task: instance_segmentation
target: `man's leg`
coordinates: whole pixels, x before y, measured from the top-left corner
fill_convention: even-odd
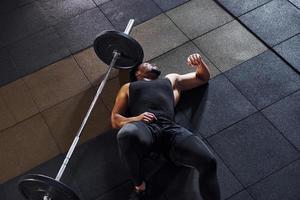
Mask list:
[[[198,137],[194,135],[191,135],[189,131],[183,128],[179,128],[180,131],[186,132],[186,138],[176,142],[176,138],[173,145],[170,150],[170,159],[175,163],[179,165],[183,165],[189,167],[193,167],[197,169],[200,175],[199,180],[200,191],[202,196],[204,200],[220,200],[220,189],[217,177],[217,163],[215,158],[212,152],[208,148],[204,142]]]
[[[147,127],[143,122],[132,122],[134,123],[129,123],[123,126],[118,132],[117,137],[119,148],[119,152],[122,159],[125,163],[132,177],[133,182],[137,190],[137,186],[141,186],[144,180],[142,176],[140,166],[141,168],[141,161],[144,155],[150,152],[153,141],[152,135],[150,131]]]

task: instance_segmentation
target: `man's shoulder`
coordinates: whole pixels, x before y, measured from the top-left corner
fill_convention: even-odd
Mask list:
[[[126,83],[120,88],[120,92],[127,93],[129,89],[130,83]]]
[[[176,73],[170,73],[166,75],[165,78],[169,79],[171,82],[173,86],[174,86],[180,75]]]
[[[172,79],[174,79],[179,78],[177,77],[181,75],[177,73],[176,73],[170,73],[166,75],[165,74],[165,78]]]
[[[120,88],[128,88],[130,86],[130,82],[126,83]]]

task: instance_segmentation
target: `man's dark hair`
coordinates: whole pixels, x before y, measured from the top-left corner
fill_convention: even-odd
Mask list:
[[[129,73],[131,74],[129,74],[130,82],[138,81],[137,80],[135,74],[137,70],[139,65],[135,66],[131,69]],[[152,68],[151,72],[153,73],[158,77],[160,76],[161,72],[159,69],[160,68],[155,67],[157,68]]]

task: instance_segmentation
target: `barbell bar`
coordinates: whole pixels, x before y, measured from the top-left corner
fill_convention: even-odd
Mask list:
[[[55,179],[45,175],[39,174],[28,174],[22,177],[18,184],[19,191],[21,192],[26,199],[33,200],[80,200],[77,194],[68,186],[60,181],[78,143],[82,132],[97,101],[106,83],[112,68],[123,69],[130,69],[142,63],[144,55],[143,50],[139,43],[129,35],[134,23],[134,19],[130,19],[124,32],[112,30],[104,31],[99,34],[94,41],[93,45],[96,55],[105,63],[109,65],[104,78],[99,86],[92,102],[82,122],[59,170]]]

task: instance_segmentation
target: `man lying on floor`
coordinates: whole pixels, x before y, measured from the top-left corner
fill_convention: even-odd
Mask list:
[[[158,67],[149,63],[143,63],[136,67],[131,72],[131,82],[122,86],[116,98],[115,104],[111,115],[112,127],[120,129],[117,135],[119,150],[121,157],[128,168],[134,185],[130,200],[146,200],[148,195],[147,184],[141,173],[140,160],[151,152],[160,152],[169,160],[177,165],[192,167],[198,170],[200,174],[199,183],[199,190],[204,200],[220,200],[220,190],[217,175],[217,163],[213,154],[206,145],[200,138],[178,124],[174,120],[174,108],[178,102],[180,97],[181,91],[188,90],[205,84],[209,81],[210,75],[208,67],[199,54],[192,54],[187,59],[187,64],[195,68],[195,72],[180,75],[175,73],[168,74],[163,79],[158,79],[160,72]]]

